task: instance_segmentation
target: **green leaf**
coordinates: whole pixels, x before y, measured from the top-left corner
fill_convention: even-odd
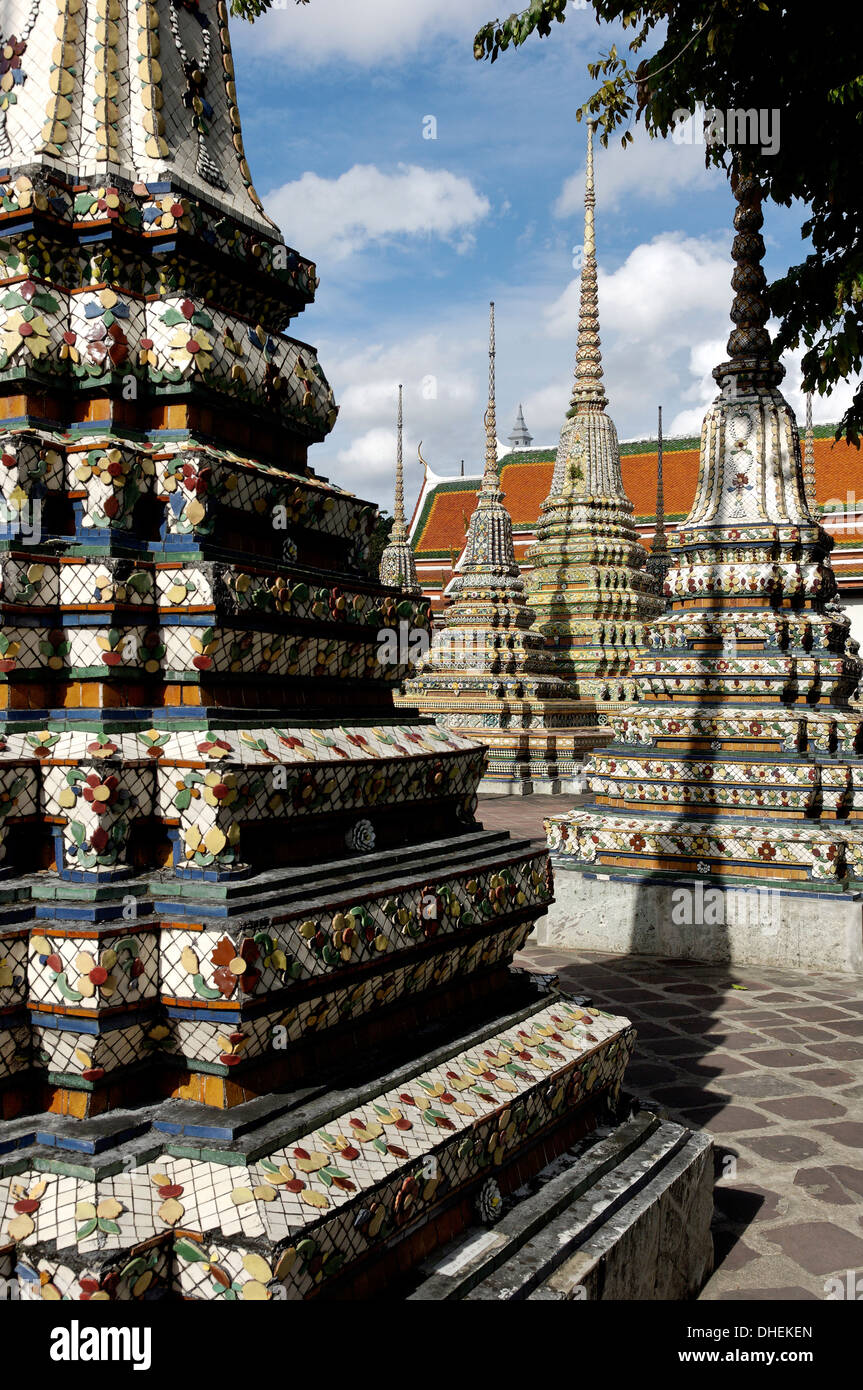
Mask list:
[[[206,1000],[215,1000],[221,997],[220,991],[216,989],[212,989],[206,985],[202,975],[199,973],[193,976],[193,985],[198,996]]]
[[[176,1255],[188,1262],[209,1262],[209,1253],[205,1248],[183,1240],[179,1240],[174,1243],[174,1251]]]

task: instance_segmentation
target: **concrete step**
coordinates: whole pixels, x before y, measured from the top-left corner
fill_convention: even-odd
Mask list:
[[[695,1296],[711,1268],[712,1163],[710,1138],[641,1111],[567,1163],[561,1172],[559,1161],[539,1188],[510,1207],[498,1224],[488,1229],[475,1229],[457,1248],[449,1247],[424,1266],[425,1278],[408,1296],[411,1301],[461,1300],[478,1301],[570,1300],[605,1298],[682,1298]]]

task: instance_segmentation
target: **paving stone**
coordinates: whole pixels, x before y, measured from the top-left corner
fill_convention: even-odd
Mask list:
[[[762,1026],[760,1032],[768,1037],[780,1042],[797,1043],[817,1042],[822,1041],[827,1042],[833,1040],[836,1035],[823,1029],[803,1026],[795,1027],[789,1025],[785,1026]]]
[[[774,992],[758,993],[758,1003],[761,1004],[769,1003],[778,1005],[782,1003],[796,1003],[799,999],[799,995],[790,993]]]
[[[690,981],[683,981],[685,982],[670,985],[666,987],[666,992],[670,994],[679,994],[689,996],[714,996],[718,991],[712,986],[707,984]]]
[[[678,1036],[672,1029],[665,1028],[660,1025],[639,1021],[637,1026],[639,1038],[646,1039],[672,1039]]]
[[[839,1086],[854,1080],[853,1074],[834,1068],[816,1067],[805,1071],[791,1072],[792,1076],[807,1083],[825,1087]]]
[[[750,1147],[761,1156],[769,1160],[781,1163],[800,1162],[821,1152],[821,1146],[812,1139],[790,1134],[774,1134],[747,1141]]]
[[[793,1120],[810,1120],[821,1119],[846,1113],[845,1108],[836,1102],[825,1097],[810,1095],[804,1095],[762,1102],[762,1108],[782,1118]]]
[[[689,1065],[688,1070],[698,1074],[713,1078],[734,1076],[739,1073],[744,1073],[752,1070],[752,1064],[735,1057],[717,1052],[710,1052],[704,1056],[698,1064]]]
[[[842,1061],[855,1061],[863,1059],[863,1043],[849,1042],[835,1042],[833,1043],[812,1045],[811,1051],[818,1056],[823,1056],[833,1060]]]
[[[772,1220],[778,1213],[783,1200],[776,1192],[754,1183],[747,1182],[744,1186],[718,1183],[714,1190],[714,1198],[716,1206],[725,1219],[739,1224],[746,1225],[759,1221]]]
[[[721,1106],[724,1102],[714,1094],[697,1087],[679,1086],[661,1086],[656,1088],[654,1093],[656,1100],[665,1106],[676,1107],[688,1107],[692,1109]]]
[[[651,991],[633,986],[625,986],[618,989],[616,993],[616,998],[622,1003],[638,1003],[646,1001],[650,1003],[661,1001],[661,996]]]
[[[770,1229],[765,1238],[781,1248],[783,1252],[811,1274],[826,1275],[863,1266],[863,1240],[832,1222],[820,1221],[807,1221]]]
[[[764,1042],[758,1033],[750,1031],[724,1031],[715,1029],[703,1035],[704,1042],[709,1043],[711,1047],[721,1044],[726,1048],[730,1048],[734,1050],[742,1050],[755,1047]]]
[[[736,1096],[745,1098],[782,1097],[799,1093],[800,1087],[783,1075],[753,1071],[742,1075],[736,1075],[724,1082],[726,1088]]]
[[[703,1015],[694,1013],[691,1007],[685,1004],[665,1000],[660,997],[655,1004],[651,1004],[650,1015],[660,1018],[697,1017],[702,1019]]]
[[[858,1167],[853,1167],[846,1165],[833,1164],[829,1166],[829,1170],[843,1186],[863,1198],[863,1171]]]
[[[801,1004],[793,1010],[784,1010],[785,1015],[796,1020],[804,1020],[828,1022],[841,1021],[847,1017],[835,1008],[827,1005],[811,1005]]]
[[[766,1048],[761,1050],[744,1053],[752,1065],[764,1067],[788,1068],[803,1064],[812,1059],[804,1052],[793,1048],[773,1049]]]
[[[743,1017],[734,1020],[739,1024],[754,1028],[760,1028],[785,1022],[785,1016],[775,1011],[765,1012],[747,1011]]]
[[[710,1118],[707,1126],[712,1133],[726,1135],[736,1133],[744,1133],[769,1126],[775,1122],[757,1111],[733,1104],[726,1104]]]
[[[728,1231],[714,1232],[714,1256],[717,1269],[721,1269],[727,1272],[733,1272],[742,1268],[759,1258],[758,1254],[737,1237],[735,1233]]]
[[[659,1056],[669,1056],[703,1054],[705,1050],[702,1043],[694,1038],[673,1038],[675,1039],[650,1040],[649,1050]]]
[[[814,1126],[821,1132],[836,1140],[845,1147],[863,1149],[863,1123],[850,1121],[840,1121],[836,1123]]]
[[[829,1205],[855,1205],[855,1198],[849,1195],[837,1177],[827,1169],[822,1167],[800,1169],[795,1176],[794,1185],[804,1189],[817,1200]]]
[[[626,1072],[625,1083],[631,1086],[637,1086],[641,1088],[665,1081],[670,1081],[676,1078],[678,1074],[676,1069],[656,1063],[644,1062],[635,1062],[630,1064]]]

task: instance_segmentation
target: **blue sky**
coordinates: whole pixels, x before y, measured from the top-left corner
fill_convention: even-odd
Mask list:
[[[566,24],[492,65],[472,59],[472,34],[496,12],[490,0],[312,0],[307,7],[288,2],[253,25],[231,22],[246,151],[258,191],[289,242],[317,261],[321,282],[316,304],[290,326],[294,335],[316,345],[342,411],[332,435],[310,455],[316,470],[381,504],[391,504],[397,382],[405,384],[406,494],[411,505],[421,482],[416,442],[437,474],[480,471],[486,387],[486,329],[489,298],[496,300],[498,433],[508,434],[520,401],[537,446],[556,444],[570,390],[578,304],[573,249],[581,244],[585,128],[574,120],[575,107],[594,89],[585,65],[622,36],[597,24],[591,10],[571,6]],[[723,174],[703,169],[703,151],[695,145],[648,141],[638,128],[633,146],[596,151],[600,315],[609,409],[622,440],[653,433],[659,403],[669,433],[695,432],[715,390],[709,370],[721,358],[729,328],[732,199]],[[801,257],[801,209],[766,208],[767,273],[773,276]],[[850,390],[815,404],[815,421],[838,418]],[[797,362],[787,361],[786,396],[800,412]],[[429,115],[436,121],[436,139],[423,138]]]

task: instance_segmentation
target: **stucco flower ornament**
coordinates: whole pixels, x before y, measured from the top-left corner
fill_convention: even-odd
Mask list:
[[[185,372],[194,371],[204,372],[212,365],[214,344],[212,336],[213,321],[206,313],[196,310],[191,300],[183,300],[178,309],[169,308],[162,317],[162,324],[167,327],[177,327],[170,341],[171,359]]]
[[[361,853],[368,853],[374,848],[376,839],[374,829],[371,822],[367,819],[361,819],[349,831],[346,837],[348,847]]]
[[[26,282],[3,300],[3,307],[10,310],[2,330],[3,345],[9,358],[23,349],[37,359],[44,355],[51,347],[51,337],[44,318],[36,309],[48,305],[34,307],[30,300],[37,298],[33,282]],[[56,301],[51,300],[55,311],[57,307]],[[37,296],[41,298],[50,299],[50,296]],[[29,296],[27,291],[34,291]]]
[[[499,1221],[503,1213],[503,1200],[499,1185],[494,1178],[490,1178],[482,1185],[476,1201],[476,1210],[479,1221],[485,1225],[492,1225]]]

